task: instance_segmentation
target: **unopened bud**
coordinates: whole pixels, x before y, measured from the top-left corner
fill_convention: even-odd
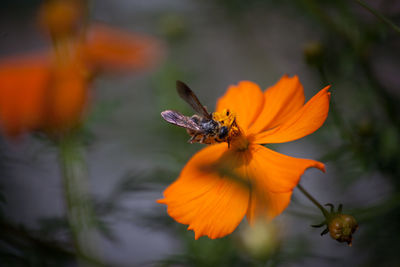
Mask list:
[[[345,214],[337,214],[336,216],[331,219],[328,225],[329,231],[331,237],[339,242],[347,242],[350,247],[352,244],[352,236],[354,232],[358,229],[358,225],[357,222],[353,216]]]
[[[64,37],[75,33],[81,20],[83,14],[83,10],[81,2],[76,0],[50,0],[45,2],[41,8],[39,15],[40,22],[50,33],[54,38]]]
[[[316,41],[312,42],[310,42],[306,44],[303,51],[305,60],[307,63],[308,64],[312,66],[318,66],[322,64],[323,58],[323,47],[321,43]]]

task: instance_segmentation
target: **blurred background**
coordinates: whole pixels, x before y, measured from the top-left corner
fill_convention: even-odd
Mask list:
[[[96,0],[88,2],[86,18],[89,24],[102,23],[126,32],[148,36],[157,44],[149,57],[140,60],[152,62],[146,67],[139,66],[119,73],[96,72],[93,76],[79,136],[88,179],[77,187],[87,188],[97,231],[92,237],[95,241],[98,261],[107,266],[375,266],[399,266],[400,236],[398,232],[400,222],[400,30],[386,21],[400,26],[400,2],[394,0],[364,1],[372,8],[372,12],[357,1],[299,0],[294,1],[260,0],[176,0],[162,1]],[[249,229],[245,220],[232,235],[213,241],[204,236],[195,242],[193,233],[167,216],[165,206],[156,203],[165,188],[178,177],[180,170],[195,152],[202,148],[201,144],[188,144],[186,131],[163,122],[159,112],[168,109],[178,110],[187,115],[192,115],[194,111],[176,94],[175,81],[182,80],[194,90],[204,105],[213,111],[217,99],[230,85],[246,79],[255,82],[263,89],[275,84],[283,74],[298,75],[304,87],[307,100],[326,85],[331,84],[332,100],[328,120],[317,132],[300,140],[270,147],[287,155],[320,160],[326,164],[326,174],[310,169],[302,177],[301,184],[322,203],[344,204],[344,213],[354,215],[359,225],[351,247],[319,234],[323,230],[309,227],[323,220],[320,211],[295,188],[290,207],[270,225],[262,225]],[[0,195],[1,199],[0,262],[2,266],[73,266],[90,264],[77,261],[67,217],[68,205],[56,146],[48,134],[26,131],[15,138],[3,133],[0,140]],[[7,67],[6,59],[52,48],[52,42],[41,26],[38,12],[44,1],[34,0],[4,0],[0,10],[0,63]],[[0,87],[0,105],[8,100]]]

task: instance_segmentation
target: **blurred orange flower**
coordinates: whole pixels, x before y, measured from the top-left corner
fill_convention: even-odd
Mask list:
[[[228,109],[236,114],[236,119],[241,134],[233,138],[229,146],[224,143],[207,146],[192,157],[183,169],[178,179],[164,191],[164,198],[157,201],[167,205],[167,211],[170,216],[180,223],[189,225],[188,229],[195,231],[195,240],[204,235],[213,239],[222,237],[234,231],[246,214],[249,224],[253,224],[256,218],[263,217],[270,219],[280,214],[289,204],[293,189],[298,183],[301,176],[307,168],[313,167],[325,171],[324,164],[314,160],[295,158],[278,153],[260,145],[268,143],[281,143],[296,140],[314,132],[323,124],[327,117],[330,97],[329,86],[325,87],[305,104],[303,88],[297,76],[292,77],[284,76],[275,85],[262,92],[258,85],[248,81],[242,81],[236,86],[229,87],[225,95],[218,100],[217,104],[216,113]]]
[[[0,64],[0,113],[0,126],[2,131],[9,136],[16,136],[24,132],[35,130],[43,130],[47,132],[60,131],[74,126],[80,118],[85,106],[86,98],[88,87],[88,79],[82,69],[78,69],[81,63],[76,59],[68,59],[61,63],[57,63],[51,55],[46,53],[39,53],[34,55],[27,55],[8,59]]]
[[[40,19],[50,32],[55,50],[48,52],[11,57],[0,62],[0,128],[7,136],[15,136],[21,133],[36,130],[51,132],[63,131],[76,125],[81,119],[87,105],[90,85],[92,78],[100,72],[111,72],[127,70],[141,70],[152,66],[159,57],[161,49],[158,41],[154,38],[132,33],[100,24],[91,25],[78,29],[84,9],[79,1],[56,0],[45,2],[40,13]]]

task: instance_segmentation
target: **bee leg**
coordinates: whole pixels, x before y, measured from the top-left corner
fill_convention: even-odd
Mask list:
[[[197,136],[196,134],[192,136],[191,137],[188,141],[188,143],[193,144],[194,143]]]

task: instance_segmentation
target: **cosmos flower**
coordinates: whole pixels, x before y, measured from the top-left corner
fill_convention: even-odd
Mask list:
[[[91,82],[95,75],[106,72],[135,71],[145,69],[154,65],[153,63],[159,59],[161,48],[158,41],[154,38],[140,34],[136,34],[100,24],[92,24],[79,30],[79,24],[82,20],[83,8],[79,1],[56,0],[46,2],[41,10],[40,15],[41,22],[49,31],[53,41],[53,49],[45,51],[8,57],[0,60],[0,130],[8,136],[14,137],[26,132],[38,130],[50,133],[62,132],[75,126],[80,122],[86,109],[91,86]]]
[[[271,219],[280,214],[289,204],[294,187],[298,184],[301,176],[307,168],[313,167],[325,171],[324,164],[314,160],[290,157],[276,152],[262,145],[264,144],[289,142],[303,137],[316,131],[324,122],[328,114],[330,94],[328,86],[321,90],[305,104],[303,88],[297,76],[291,77],[283,76],[277,83],[264,92],[254,83],[245,80],[234,86],[230,86],[225,94],[218,100],[216,110],[213,114],[213,118],[223,117],[227,109],[234,114],[240,133],[231,139],[230,144],[222,143],[207,146],[195,154],[188,162],[181,172],[177,180],[164,191],[164,198],[157,201],[167,205],[167,213],[178,222],[184,224],[189,225],[188,230],[194,230],[196,239],[202,236],[207,236],[212,239],[223,237],[233,232],[245,216],[251,225],[258,219]]]
[[[86,69],[78,58],[74,57],[64,59],[62,62],[57,61],[50,53],[41,53],[11,57],[1,62],[0,67],[0,79],[2,82],[0,85],[0,126],[2,131],[8,136],[14,137],[24,132],[35,130],[43,130],[47,132],[61,131],[74,126],[79,120],[85,108],[88,91],[89,80],[85,72]]]
[[[91,82],[96,75],[110,72],[135,71],[151,67],[160,57],[161,47],[159,41],[154,38],[141,34],[137,34],[96,23],[90,24],[87,17],[88,9],[86,1],[74,0],[50,0],[44,2],[40,9],[38,18],[40,23],[52,41],[52,48],[47,51],[38,52],[13,56],[0,60],[0,130],[8,136],[14,137],[26,132],[39,130],[48,133],[54,133],[63,132],[74,127],[81,121],[87,107],[91,86]]]

